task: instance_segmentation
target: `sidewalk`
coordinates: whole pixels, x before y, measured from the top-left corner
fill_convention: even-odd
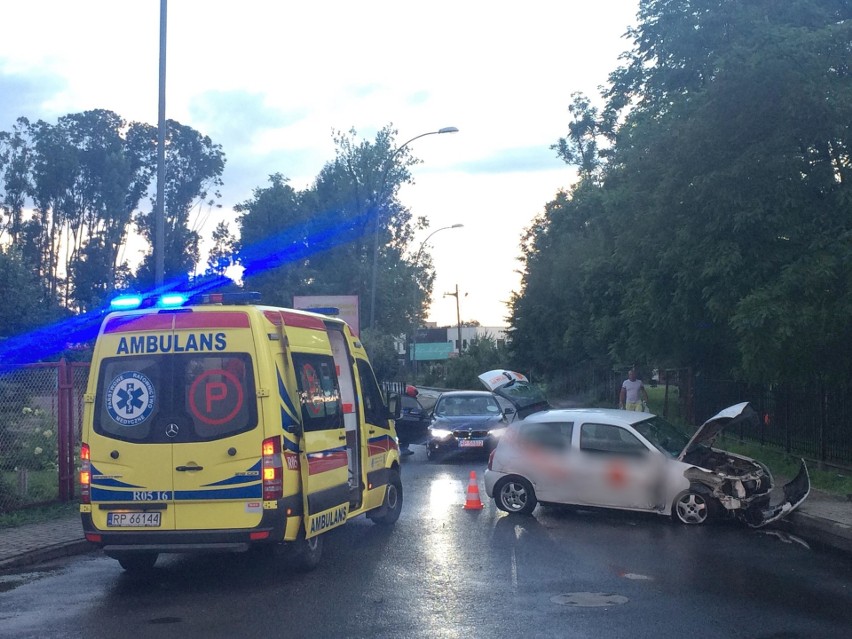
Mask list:
[[[84,539],[79,515],[67,515],[58,520],[9,528],[0,529],[0,571],[32,565],[52,559],[93,551],[96,547]],[[815,542],[852,554],[852,501],[836,496],[813,490],[807,500],[787,518],[762,530],[771,531],[783,531],[809,542]]]

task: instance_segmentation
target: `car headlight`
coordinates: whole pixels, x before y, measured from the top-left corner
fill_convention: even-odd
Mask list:
[[[506,429],[504,428],[499,428],[501,429],[496,429],[488,431],[488,435],[495,438],[499,438],[504,434]]]
[[[447,439],[452,436],[452,431],[444,429],[436,428],[430,428],[430,435],[435,438],[441,440]]]

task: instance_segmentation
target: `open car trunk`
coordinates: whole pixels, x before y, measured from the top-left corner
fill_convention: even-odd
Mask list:
[[[512,371],[497,369],[482,374],[478,377],[485,387],[496,395],[506,400],[515,408],[517,418],[522,419],[533,413],[551,408],[542,390],[531,384],[527,378],[522,374]]]

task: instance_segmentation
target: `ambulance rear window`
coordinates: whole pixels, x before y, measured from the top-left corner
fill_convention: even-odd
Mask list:
[[[237,353],[221,354],[163,354],[105,359],[101,366],[93,427],[97,433],[116,439],[144,443],[180,443],[216,440],[253,429],[257,424],[256,396],[250,355]]]

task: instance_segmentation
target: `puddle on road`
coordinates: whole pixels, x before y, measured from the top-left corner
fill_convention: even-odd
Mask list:
[[[810,551],[810,547],[806,541],[792,534],[782,531],[771,529],[767,530],[761,530],[757,533],[764,535],[774,537],[786,544],[798,544]]]
[[[0,574],[0,592],[7,592],[13,590],[18,587],[32,582],[38,579],[54,574],[57,571],[30,571],[30,572],[7,574]]]

